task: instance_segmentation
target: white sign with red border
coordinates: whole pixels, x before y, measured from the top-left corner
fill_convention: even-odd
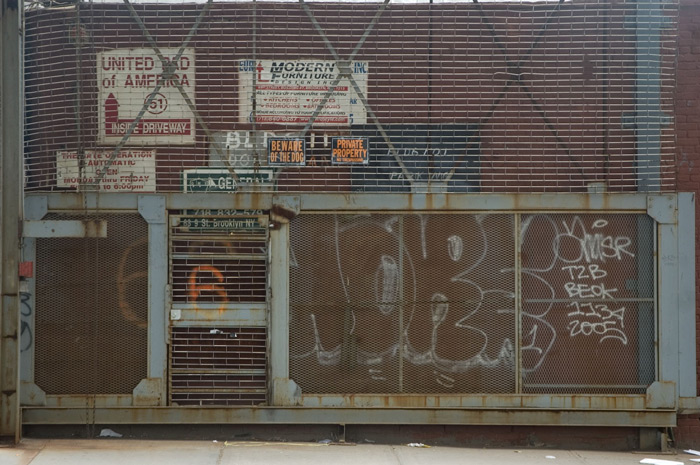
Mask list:
[[[57,155],[57,187],[76,188],[80,184],[93,184],[106,168],[106,173],[99,185],[99,190],[106,192],[156,192],[156,155],[154,149],[144,150],[121,150],[111,165],[107,167],[112,151],[85,151],[82,176],[79,169],[79,159],[77,151],[60,151]]]
[[[120,142],[153,92],[163,72],[163,65],[157,54],[151,48],[138,48],[134,49],[118,49],[97,53],[97,82],[99,90],[98,104],[99,144],[114,145]],[[154,95],[142,118],[135,127],[126,144],[131,145],[190,145],[195,143],[195,118],[175,82],[177,78],[191,101],[195,103],[195,50],[187,47],[177,61],[173,79],[165,80]],[[179,48],[160,48],[161,53],[170,62],[175,61]]]
[[[267,123],[291,125],[306,125],[339,74],[339,70],[335,61],[310,59],[288,60],[257,60],[241,59],[239,63],[239,122],[253,122],[253,106],[255,102],[255,122],[260,123]],[[365,124],[367,120],[367,112],[349,79],[342,77],[313,123],[317,126],[348,126],[354,124]],[[368,62],[355,61],[350,63],[352,75],[363,95],[367,96]]]

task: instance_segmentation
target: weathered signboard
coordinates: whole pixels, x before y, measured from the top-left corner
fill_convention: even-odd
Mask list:
[[[191,101],[195,102],[195,50],[187,47],[176,62],[178,48],[164,48],[160,49],[168,62],[174,62],[176,69],[172,77],[163,81],[157,93],[153,91],[163,74],[163,63],[152,48],[137,48],[135,49],[118,49],[97,53],[97,64],[99,143],[117,145],[127,133],[144,106],[148,102],[145,113],[135,126],[126,145],[154,145],[165,144],[188,145],[195,143],[195,118],[184,97],[177,86],[178,81]]]
[[[183,171],[182,178],[183,192],[233,192],[239,190],[241,184],[273,185],[273,171],[269,169],[253,170],[255,169],[236,169],[235,171],[238,178],[238,184],[235,180],[228,169],[192,169]]]
[[[388,124],[383,126],[386,134],[395,150],[393,153],[387,142],[374,124],[352,126],[351,131],[352,138],[367,138],[372,147],[372,162],[368,166],[352,166],[353,191],[387,191],[404,192],[425,190],[459,192],[476,192],[479,187],[479,158],[480,150],[478,129],[476,125],[463,123],[454,124]]]
[[[271,166],[304,166],[306,159],[306,145],[304,139],[294,138],[273,138],[268,140],[268,164]]]
[[[273,123],[289,125],[306,125],[339,74],[339,70],[335,61],[309,59],[305,60],[257,60],[241,59],[239,63],[239,122],[253,122],[253,105],[255,101],[255,123]],[[348,78],[342,78],[314,121],[314,125],[337,125],[344,126],[367,123],[367,112]],[[353,78],[364,95],[367,96],[368,62],[355,61],[349,64]]]
[[[212,133],[209,150],[209,167],[215,167],[222,168],[227,167],[226,158],[229,165],[235,168],[251,168],[255,166],[267,166],[268,138],[294,137],[297,133],[291,132],[276,132],[261,130],[254,131],[244,130],[234,130],[236,131],[217,132]]]
[[[77,151],[61,151],[57,153],[56,165],[57,169],[57,187],[75,188],[82,184],[93,184],[106,169],[105,174],[97,188],[103,191],[117,192],[122,191],[155,192],[156,188],[156,171],[155,150],[135,150],[121,150],[111,164],[107,167],[112,151],[108,150],[90,150],[83,153],[83,168],[81,173],[79,156]]]

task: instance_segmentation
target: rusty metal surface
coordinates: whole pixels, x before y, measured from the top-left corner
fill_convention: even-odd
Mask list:
[[[324,211],[328,212],[343,211],[428,211],[432,210],[451,211],[479,211],[483,210],[549,212],[615,211],[646,212],[648,207],[648,198],[657,196],[643,193],[607,193],[585,194],[568,193],[498,194],[438,194],[418,193],[406,194],[398,193],[382,194],[380,203],[376,194],[307,193],[290,195],[266,193],[251,193],[241,192],[233,196],[227,193],[167,193],[157,194],[165,198],[167,210],[205,209],[270,210],[274,203],[296,204],[304,211]],[[148,194],[124,193],[55,193],[27,193],[28,197],[46,198],[49,210],[116,209],[137,209],[139,197]]]
[[[534,409],[472,409],[372,408],[281,408],[267,407],[245,408],[161,408],[96,408],[92,410],[90,420],[94,419],[94,424],[156,424],[161,423],[214,424],[411,424],[476,425],[589,426],[652,427],[670,427],[676,425],[676,412],[668,410],[639,410],[635,411],[583,409],[568,410]],[[24,425],[45,424],[86,424],[86,409],[47,408],[23,408],[23,421]]]

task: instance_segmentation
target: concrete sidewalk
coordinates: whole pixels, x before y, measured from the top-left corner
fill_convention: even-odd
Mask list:
[[[206,441],[140,440],[121,439],[25,439],[17,447],[0,447],[0,465],[7,465],[189,465],[256,465],[273,464],[352,465],[473,464],[561,465],[599,464],[608,465],[637,464],[646,458],[680,462],[689,465],[694,463],[689,460],[700,457],[683,453],[675,454],[526,449],[481,449],[450,447],[412,447],[407,445],[351,444],[329,444],[304,442]]]

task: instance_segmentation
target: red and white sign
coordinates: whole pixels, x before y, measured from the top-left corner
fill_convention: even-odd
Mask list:
[[[142,117],[131,133],[126,145],[156,145],[165,144],[190,145],[195,143],[195,118],[176,84],[179,82],[191,101],[195,102],[195,53],[193,48],[186,48],[175,64],[176,68],[173,78],[163,81],[158,92],[154,93],[155,87],[163,73],[163,65],[157,54],[151,48],[119,49],[97,53],[97,81],[99,88],[98,115],[99,119],[99,143],[107,145],[115,145],[121,141],[148,100],[152,96]],[[168,62],[175,62],[179,48],[160,48],[161,52]]]
[[[255,118],[257,123],[273,123],[289,125],[306,125],[339,74],[339,70],[335,61],[309,59],[305,60],[239,60],[239,122],[253,122],[253,102],[255,101]],[[365,124],[367,120],[367,111],[349,79],[342,78],[314,121],[314,125],[337,126],[348,126],[354,124]],[[350,64],[352,75],[363,95],[367,96],[368,62],[355,61]]]
[[[106,173],[99,186],[100,190],[106,192],[156,192],[155,150],[135,150],[121,150],[111,165],[107,166],[113,151],[84,151],[83,171],[80,173],[78,153],[74,151],[62,151],[57,153],[57,187],[76,188],[80,184],[93,184],[105,169]]]

